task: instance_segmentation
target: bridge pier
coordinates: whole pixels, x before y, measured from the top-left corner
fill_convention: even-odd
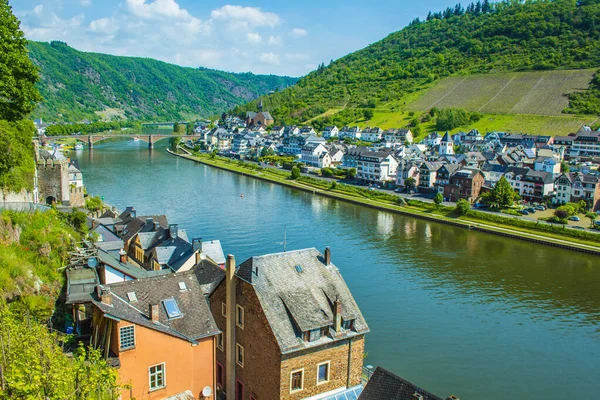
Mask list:
[[[90,134],[88,137],[88,145],[89,149],[92,149],[93,147],[93,142],[92,137]]]
[[[154,146],[153,135],[149,135],[148,141],[149,145],[148,145],[151,150]]]

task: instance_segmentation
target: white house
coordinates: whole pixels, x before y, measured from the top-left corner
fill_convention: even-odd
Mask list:
[[[309,166],[320,168],[326,168],[331,166],[331,158],[327,149],[323,144],[319,143],[308,143],[301,149],[301,157],[300,161],[303,162]]]
[[[323,138],[328,139],[334,137],[338,137],[339,131],[340,130],[336,127],[338,126],[326,126],[322,134]]]
[[[366,152],[359,155],[358,160],[357,173],[356,177],[359,182],[370,184],[379,184],[383,185],[395,182],[399,163],[392,154],[384,151],[374,151],[370,152]]]
[[[338,135],[340,139],[346,139],[344,138],[353,139],[361,139],[362,131],[358,126],[351,127],[347,126],[345,126],[340,130]]]
[[[383,130],[378,127],[372,128],[366,127],[362,132],[361,136],[361,140],[371,142],[380,142],[383,136]]]

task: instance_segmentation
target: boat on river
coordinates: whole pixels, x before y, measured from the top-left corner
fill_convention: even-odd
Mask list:
[[[83,150],[83,145],[82,143],[78,143],[74,146],[74,150]]]

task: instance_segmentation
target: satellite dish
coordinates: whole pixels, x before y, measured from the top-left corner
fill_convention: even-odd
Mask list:
[[[89,259],[88,257],[87,263],[88,267],[93,268],[95,268],[97,266],[98,262],[96,258],[94,257],[90,257]]]
[[[212,390],[211,386],[207,386],[203,388],[202,393],[203,397],[208,397],[212,395]]]

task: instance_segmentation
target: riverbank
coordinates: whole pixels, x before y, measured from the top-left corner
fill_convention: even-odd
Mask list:
[[[419,207],[419,202],[412,201],[405,205],[393,204],[391,197],[395,198],[397,204],[397,197],[385,194],[380,195],[381,199],[372,199],[364,197],[364,189],[360,188],[350,189],[350,186],[334,185],[324,188],[321,182],[315,182],[310,178],[299,182],[288,179],[289,172],[270,168],[262,168],[257,165],[224,159],[207,155],[177,154],[167,149],[169,154],[224,170],[255,178],[261,180],[301,190],[322,196],[340,200],[381,210],[447,224],[459,227],[547,245],[596,255],[600,255],[600,244],[577,237],[572,237],[555,232],[535,231],[526,227],[504,224],[500,221],[505,219],[509,222],[514,223],[512,219],[492,215],[488,216],[483,213],[472,211],[466,216],[448,215],[454,212],[448,207],[438,207],[425,203]],[[584,233],[575,231],[569,233],[582,236],[588,236]],[[492,221],[481,221],[482,213],[483,217],[493,219]],[[353,190],[354,194],[347,191]]]

